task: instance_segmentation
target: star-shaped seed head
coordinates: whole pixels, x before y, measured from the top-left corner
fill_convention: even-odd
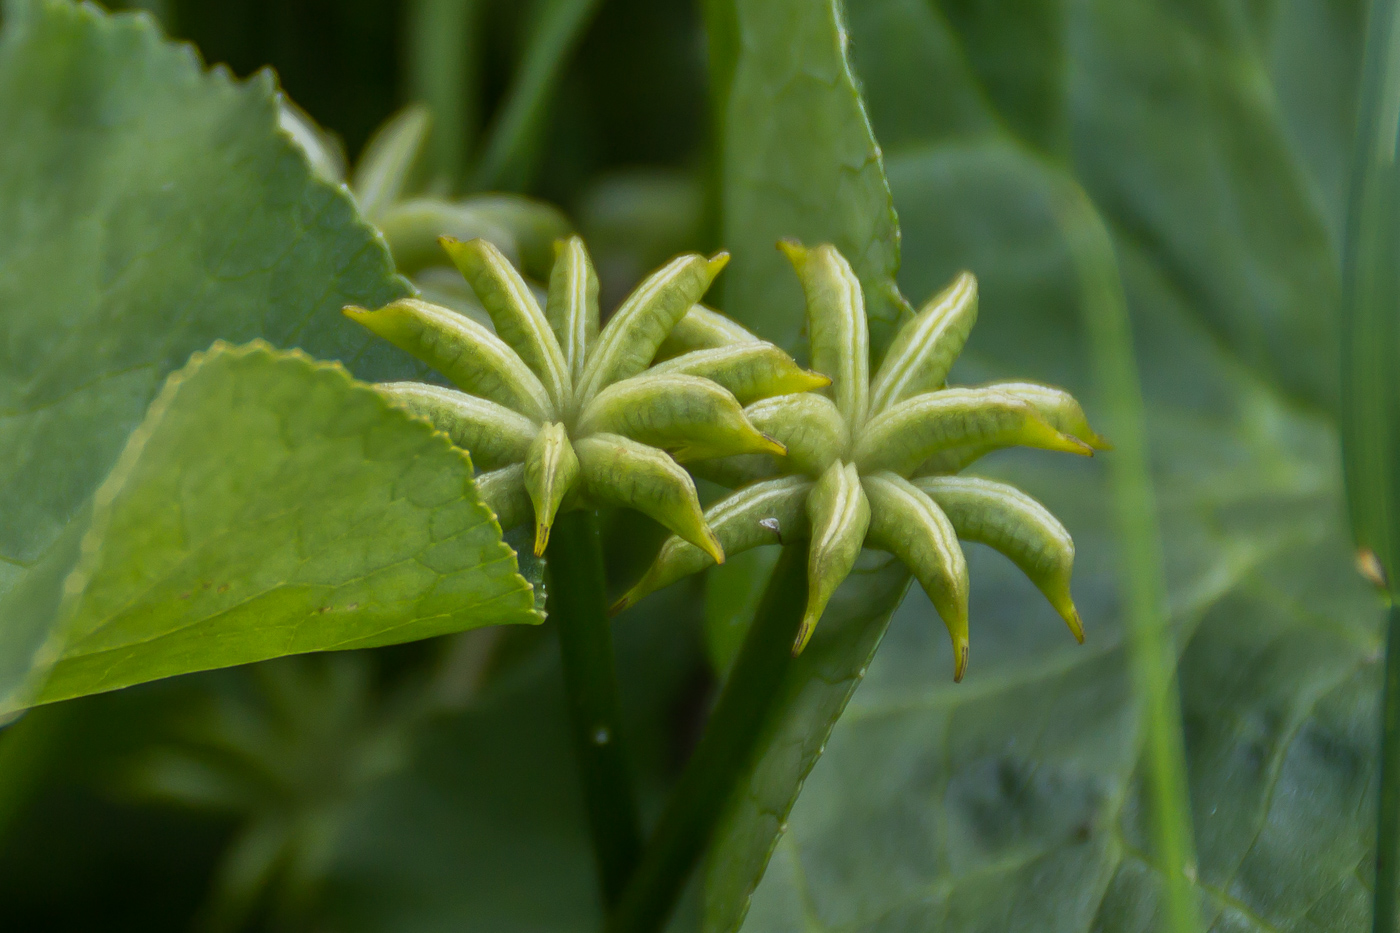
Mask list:
[[[602,504],[629,506],[657,520],[711,561],[723,562],[723,546],[705,521],[691,476],[676,461],[749,454],[784,455],[783,445],[753,426],[741,404],[826,385],[828,380],[801,369],[784,353],[696,304],[729,257],[682,254],[644,280],[600,330],[597,277],[581,238],[558,241],[544,309],[519,271],[486,239],[462,242],[445,236],[441,243],[488,313],[495,330],[452,310],[415,299],[401,299],[375,311],[347,306],[346,315],[433,367],[458,388],[411,382],[383,384],[379,390],[449,435],[485,472],[477,477],[478,492],[506,528],[535,518],[535,554],[544,554],[553,520],[560,510]],[[673,346],[707,346],[648,368],[674,330]],[[725,346],[712,346],[723,333]]]
[[[1074,547],[1068,532],[1042,505],[1008,484],[954,474],[989,451],[1017,445],[1088,455],[1108,445],[1090,428],[1080,405],[1065,391],[1035,383],[1005,382],[976,387],[948,387],[945,380],[977,317],[977,288],[974,276],[963,272],[899,331],[873,379],[869,373],[868,332],[861,286],[847,261],[829,244],[809,249],[788,241],[779,245],[795,267],[805,293],[812,366],[833,380],[826,390],[757,401],[744,409],[753,425],[785,446],[787,453],[736,456],[694,465],[695,472],[740,488],[708,509],[705,517],[729,555],[763,544],[809,540],[808,601],[793,654],[804,648],[833,593],[851,570],[863,546],[891,552],[911,569],[941,616],[953,641],[956,680],[962,680],[968,657],[968,575],[958,538],[983,542],[1009,556],[1043,592],[1082,643],[1082,625],[1069,593]],[[617,604],[617,609],[712,563],[700,550],[672,537],[641,581]]]

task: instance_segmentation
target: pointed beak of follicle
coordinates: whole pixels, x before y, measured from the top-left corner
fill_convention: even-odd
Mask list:
[[[771,454],[775,456],[787,456],[787,447],[766,433],[761,434],[762,440],[762,445],[759,452]]]

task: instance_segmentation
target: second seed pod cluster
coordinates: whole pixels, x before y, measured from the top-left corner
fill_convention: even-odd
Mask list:
[[[808,545],[808,603],[793,651],[799,653],[864,546],[890,552],[909,567],[940,614],[953,641],[956,680],[961,680],[968,661],[968,570],[958,539],[980,541],[1006,554],[1039,587],[1081,642],[1084,633],[1068,589],[1075,550],[1068,532],[1042,505],[1008,484],[956,474],[986,453],[1016,444],[1085,455],[1105,447],[1075,400],[1061,389],[1011,381],[970,388],[948,387],[945,379],[976,321],[976,279],[963,272],[900,330],[874,377],[869,374],[868,331],[861,285],[845,258],[831,245],[781,244],[805,290],[812,371],[801,369],[785,352],[698,303],[728,257],[683,254],[642,281],[600,330],[596,277],[583,242],[575,236],[558,244],[544,309],[518,271],[486,240],[442,243],[490,316],[495,332],[463,315],[416,299],[402,299],[376,311],[347,307],[347,315],[433,367],[458,389],[419,383],[390,383],[379,388],[411,412],[426,418],[470,453],[479,470],[478,491],[506,529],[534,519],[536,554],[543,554],[554,517],[561,510],[619,504],[643,512],[674,532],[642,580],[618,602],[618,609],[734,553],[765,544]],[[736,489],[703,513],[688,470]]]

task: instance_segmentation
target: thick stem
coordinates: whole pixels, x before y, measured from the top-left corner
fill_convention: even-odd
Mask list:
[[[556,517],[546,555],[549,578],[549,612],[559,631],[564,681],[571,726],[604,901],[609,908],[616,903],[636,865],[641,850],[640,833],[633,783],[622,738],[619,695],[605,588],[601,541],[594,513],[577,510]]]
[[[1378,812],[1373,928],[1376,933],[1393,933],[1397,925],[1397,881],[1400,874],[1400,606],[1392,605],[1389,615],[1383,700],[1383,726],[1380,767],[1380,796]]]
[[[654,933],[664,927],[696,863],[710,841],[723,810],[749,765],[792,660],[792,646],[800,624],[807,595],[807,549],[805,543],[784,547],[751,626],[704,733],[680,779],[632,881],[608,926],[609,933]]]

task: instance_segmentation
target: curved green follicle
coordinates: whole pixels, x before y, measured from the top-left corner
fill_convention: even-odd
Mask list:
[[[528,449],[524,462],[524,485],[534,509],[535,519],[534,554],[541,557],[545,552],[554,518],[566,496],[573,488],[580,472],[580,463],[563,425],[558,423],[550,423],[541,428]]]
[[[399,200],[411,171],[425,141],[431,120],[428,108],[420,103],[404,107],[378,130],[368,143],[353,173],[351,188],[362,215],[373,222],[391,205]]]
[[[797,272],[805,294],[812,368],[832,379],[830,391],[840,411],[850,425],[862,424],[867,410],[869,387],[869,359],[868,330],[862,288],[850,265],[832,245],[825,244],[809,249],[794,241],[785,241],[778,244]]]
[[[720,253],[709,259],[697,254],[686,254],[678,257],[644,280],[624,301],[600,333],[596,344],[589,349],[579,399],[586,403],[608,385],[638,374],[648,367],[665,337],[704,293],[728,261],[728,253]]]
[[[573,444],[579,460],[581,483],[590,499],[631,508],[643,513],[703,550],[717,563],[723,563],[724,555],[718,539],[706,523],[693,482],[689,474],[664,452],[616,434],[599,434],[580,439]]]
[[[493,218],[479,214],[469,207],[437,198],[412,198],[386,207],[376,224],[386,239],[399,273],[412,275],[427,267],[447,265],[439,240],[444,235],[460,240],[484,238],[492,242],[514,261],[518,255],[518,245],[513,233]]]
[[[1028,403],[989,389],[947,389],[918,395],[895,405],[866,424],[855,450],[855,460],[865,472],[888,470],[905,476],[940,450],[971,445],[993,448],[1019,445],[1043,449],[1091,455],[1091,447],[1052,428]]]
[[[707,349],[715,349],[745,343],[760,342],[760,338],[727,317],[701,304],[694,304],[673,328],[659,347],[654,358],[658,362],[667,360],[685,353]]]
[[[815,477],[823,474],[833,461],[844,454],[848,445],[848,433],[846,423],[832,401],[823,396],[810,393],[777,396],[747,406],[745,412],[755,427],[784,445],[787,450],[786,463],[790,469]]]
[[[554,245],[557,240],[570,234],[572,229],[566,216],[556,207],[546,202],[517,194],[492,193],[471,195],[455,202],[477,217],[509,232],[519,254],[517,265],[523,274],[541,280],[547,278],[554,258]]]
[[[789,355],[773,344],[761,341],[753,341],[724,347],[692,351],[652,366],[651,373],[681,373],[707,378],[727,389],[743,404],[775,396],[806,392],[830,385],[830,379],[823,375],[805,370],[798,366]]]
[[[790,476],[759,483],[725,497],[705,512],[705,518],[719,540],[727,557],[761,545],[780,544],[805,537],[808,532],[806,497],[813,483],[805,477]],[[694,545],[673,535],[664,543],[660,552],[640,581],[613,606],[614,613],[628,608],[647,595],[715,564],[710,556]]]
[[[517,463],[500,469],[478,474],[475,478],[476,491],[483,503],[495,513],[497,521],[504,531],[528,522],[533,514],[532,504],[525,487],[525,472],[523,464]]]
[[[835,461],[811,489],[806,501],[811,540],[808,558],[808,603],[792,650],[795,657],[804,649],[832,595],[849,574],[862,548],[871,519],[871,509],[855,465]]]
[[[863,480],[872,515],[868,542],[870,546],[892,553],[912,571],[943,620],[951,638],[955,665],[954,680],[960,683],[966,670],[969,647],[968,605],[969,583],[965,556],[958,542],[955,523],[926,492],[893,473],[881,472],[865,476]]]
[[[944,449],[937,451],[912,471],[912,476],[922,476],[936,474],[955,474],[987,454],[999,448],[995,446],[969,444]]]
[[[552,419],[553,406],[541,382],[506,344],[486,327],[454,311],[416,299],[401,299],[375,311],[349,305],[342,310],[347,317],[431,366],[464,391],[497,402],[541,423]]]
[[[695,476],[731,489],[736,489],[757,481],[780,476],[785,472],[778,458],[765,454],[746,454],[693,461],[686,464],[686,468]]]
[[[599,323],[598,302],[599,283],[593,265],[581,237],[573,236],[555,243],[556,256],[549,280],[546,316],[560,346],[574,384],[581,384],[587,349],[597,337]]]
[[[785,454],[785,447],[755,428],[731,393],[709,380],[694,375],[645,373],[609,386],[588,403],[581,414],[576,429],[581,436],[599,433],[620,434],[645,444],[671,451],[675,458],[682,461],[750,453]]]
[[[376,384],[375,389],[409,412],[424,418],[449,437],[455,445],[468,451],[477,469],[490,470],[508,463],[522,462],[539,429],[539,425],[522,415],[497,403],[448,388],[416,382]]]
[[[541,381],[557,409],[562,408],[572,393],[571,379],[565,359],[548,321],[525,280],[500,250],[487,240],[479,238],[464,242],[444,235],[440,241],[442,247],[470,285],[490,317],[497,335],[506,342]]]
[[[983,388],[1001,393],[1023,401],[1032,406],[1047,423],[1060,432],[1081,441],[1095,450],[1109,450],[1112,446],[1091,428],[1081,405],[1065,390],[1052,386],[1036,383],[1019,381],[1013,382],[988,383]]]
[[[913,483],[943,509],[960,538],[986,544],[1011,559],[1037,587],[1066,622],[1077,641],[1083,643],[1084,637],[1082,622],[1071,597],[1070,585],[1075,553],[1074,541],[1062,524],[1039,502],[1012,486],[976,477],[925,477]]]
[[[944,384],[976,321],[978,308],[977,280],[970,272],[963,272],[919,311],[916,317],[899,331],[873,381],[870,404],[872,413],[878,413],[911,396],[938,389]]]

